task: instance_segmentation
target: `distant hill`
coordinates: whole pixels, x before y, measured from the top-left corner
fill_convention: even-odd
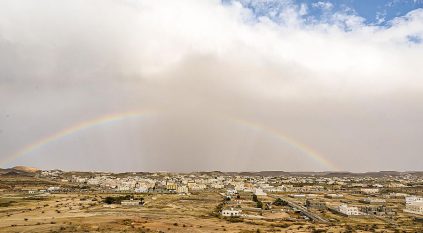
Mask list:
[[[16,166],[12,168],[12,169],[25,172],[34,173],[40,170],[38,169],[33,167],[21,166]]]
[[[423,176],[423,172],[417,171],[397,172],[399,171],[386,171],[372,172],[356,173],[343,171],[341,172],[296,172],[274,171],[258,171],[256,172],[225,172],[224,174],[232,176],[238,176],[236,175],[243,176],[305,176],[328,177],[372,177],[395,176],[412,175],[417,176]]]
[[[21,166],[16,166],[12,168],[1,169],[0,167],[0,176],[34,176],[37,171],[38,173],[39,169],[31,167]]]

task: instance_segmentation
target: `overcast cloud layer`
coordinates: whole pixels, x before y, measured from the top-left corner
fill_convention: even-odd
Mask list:
[[[331,8],[323,4],[311,5],[282,1],[276,15],[272,13],[258,15],[239,2],[186,0],[173,1],[157,0],[106,0],[38,1],[4,0],[0,2],[0,162],[2,167],[20,164],[46,168],[56,168],[80,170],[145,171],[163,170],[178,171],[207,170],[331,170],[311,159],[276,136],[273,132],[278,131],[314,149],[342,170],[358,171],[377,170],[422,170],[423,132],[423,9],[417,9],[390,21],[384,26],[367,25],[362,18],[349,11],[338,11],[316,20],[302,17],[314,7]],[[9,157],[27,145],[72,125],[104,115],[132,110],[153,110],[156,115],[94,127],[53,142],[12,161],[6,161]],[[241,123],[238,118],[271,130],[264,130]]]

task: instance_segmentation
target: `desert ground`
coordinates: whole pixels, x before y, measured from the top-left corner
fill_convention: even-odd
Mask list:
[[[202,192],[190,195],[160,194],[147,194],[141,195],[145,200],[145,206],[124,207],[120,205],[107,205],[102,201],[106,196],[122,194],[92,193],[86,194],[82,193],[78,194],[70,193],[52,194],[47,197],[39,198],[34,198],[22,193],[3,193],[0,197],[0,232],[241,232],[388,232],[419,232],[420,226],[411,227],[399,226],[393,227],[381,219],[344,219],[340,216],[326,212],[324,216],[333,219],[338,219],[337,224],[320,224],[309,221],[301,220],[301,216],[288,210],[277,209],[259,214],[264,218],[244,218],[237,221],[220,217],[215,214],[215,209],[222,201],[222,195],[212,192]],[[249,200],[245,200],[244,205],[252,205]]]

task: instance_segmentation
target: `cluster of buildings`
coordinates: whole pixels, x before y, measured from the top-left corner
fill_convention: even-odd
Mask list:
[[[227,175],[223,173],[196,173],[184,174],[162,173],[127,173],[123,174],[101,173],[67,173],[57,170],[41,171],[40,176],[58,180],[87,187],[91,190],[107,192],[161,193],[187,194],[205,191],[222,193],[226,191],[226,196],[232,196],[240,192],[253,194],[260,197],[271,196],[279,193],[283,193],[290,198],[307,200],[302,204],[305,208],[323,210],[329,209],[346,216],[367,215],[392,215],[399,209],[394,209],[386,203],[386,199],[405,199],[405,212],[423,215],[423,197],[413,196],[408,193],[388,192],[386,190],[404,190],[411,188],[420,189],[412,185],[423,183],[423,178],[416,176],[392,176],[374,177],[362,176],[340,177],[333,176],[329,177],[321,176],[253,176]],[[359,207],[349,203],[341,203],[334,207],[328,207],[322,199],[326,198],[338,203],[345,198],[344,194],[355,195],[361,195]],[[228,216],[237,216],[241,214],[240,210],[228,209],[221,215]],[[54,192],[59,191],[61,187],[50,187],[46,192]]]

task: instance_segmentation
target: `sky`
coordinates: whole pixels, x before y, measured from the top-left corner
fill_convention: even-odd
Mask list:
[[[423,1],[394,0],[388,1],[343,0],[339,1],[279,0],[149,0],[1,0],[0,5],[0,167],[24,165],[47,169],[113,171],[251,171],[272,170],[295,171],[340,171],[423,170],[423,75]]]

